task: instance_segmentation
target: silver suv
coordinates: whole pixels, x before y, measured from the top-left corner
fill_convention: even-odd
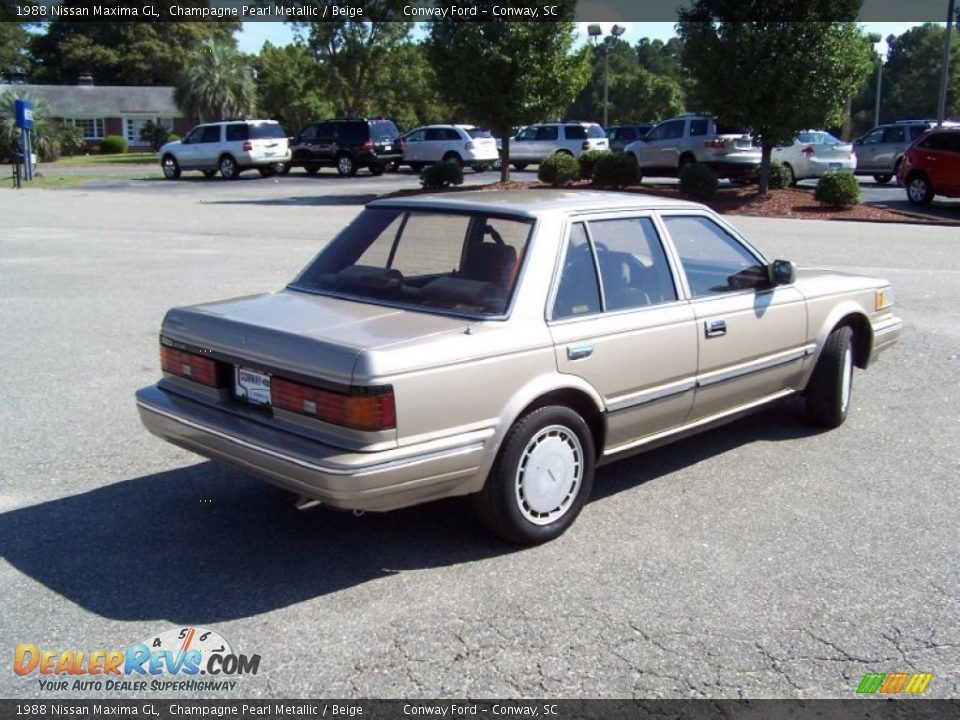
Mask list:
[[[935,120],[907,120],[877,126],[853,142],[857,162],[855,173],[859,175],[872,175],[877,182],[882,184],[897,176],[901,161],[908,146],[922,134],[937,124]],[[958,123],[944,122],[945,127]]]
[[[262,176],[269,176],[281,170],[291,157],[288,137],[280,124],[272,120],[242,120],[207,123],[196,126],[181,140],[168,143],[161,147],[159,153],[162,170],[167,179],[178,179],[183,170],[198,170],[208,177],[213,177],[218,171],[225,179],[236,179],[243,170],[256,168]]]
[[[527,126],[511,139],[509,145],[509,161],[519,170],[557,154],[567,154],[578,159],[584,151],[596,149],[603,150],[609,149],[609,143],[601,126],[595,123],[581,122],[567,122],[563,123],[544,123]]]
[[[731,178],[741,178],[755,173],[761,161],[761,149],[754,146],[749,132],[746,128],[723,125],[710,116],[690,113],[661,122],[650,129],[643,139],[626,145],[625,151],[633,155],[636,159],[642,175],[678,175],[689,163],[698,162],[706,164],[720,177]]]

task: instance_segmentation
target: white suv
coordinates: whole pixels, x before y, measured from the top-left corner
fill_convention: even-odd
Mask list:
[[[532,163],[538,163],[551,156],[562,153],[578,158],[584,151],[596,149],[609,150],[609,142],[601,126],[595,123],[576,122],[544,123],[527,126],[509,140],[509,160],[518,170],[522,170]]]
[[[709,116],[690,113],[664,121],[654,126],[643,139],[626,145],[625,151],[636,158],[641,174],[650,176],[677,175],[691,162],[700,162],[706,164],[721,178],[741,178],[754,174],[759,167],[761,160],[761,149],[754,146],[749,131],[740,127],[724,126]]]
[[[178,179],[182,170],[200,170],[209,178],[219,172],[225,179],[236,179],[243,170],[256,168],[262,176],[269,176],[282,169],[291,159],[288,137],[278,122],[270,120],[243,120],[207,123],[196,126],[181,140],[168,143],[161,147],[159,153],[162,170],[167,179]]]
[[[416,128],[403,136],[403,163],[418,171],[427,165],[441,161],[452,162],[460,166],[469,166],[478,172],[483,172],[497,162],[499,155],[496,141],[488,131],[480,129],[472,125],[431,125]]]

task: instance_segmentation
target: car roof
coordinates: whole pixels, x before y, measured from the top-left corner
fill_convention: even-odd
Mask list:
[[[687,201],[640,194],[607,192],[536,189],[532,190],[504,190],[470,191],[378,199],[369,203],[367,207],[392,207],[423,210],[432,209],[465,212],[484,212],[533,218],[556,212],[566,214],[606,211],[665,208],[705,209],[702,205]]]

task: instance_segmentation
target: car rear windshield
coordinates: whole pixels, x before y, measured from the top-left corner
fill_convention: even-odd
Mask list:
[[[371,138],[378,138],[376,139],[387,137],[394,139],[400,136],[398,129],[392,121],[374,121],[370,123]]]
[[[481,129],[471,129],[466,131],[471,138],[490,138],[492,137],[491,133],[487,130]]]
[[[260,123],[249,125],[249,139],[258,139],[281,138],[286,137],[286,133],[280,124],[276,123]]]
[[[587,128],[587,138],[601,138],[605,137],[605,133],[603,129],[598,125],[588,125]]]
[[[502,316],[507,311],[530,237],[533,221],[482,214],[393,208],[368,208],[335,237],[288,287],[293,289],[381,304],[404,306],[428,312],[486,317]]]
[[[830,134],[826,132],[803,132],[798,135],[798,138],[801,143],[829,145],[838,145],[842,144],[841,141]]]

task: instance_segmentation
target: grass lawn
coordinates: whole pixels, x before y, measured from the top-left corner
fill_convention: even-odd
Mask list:
[[[63,166],[67,167],[87,165],[120,165],[143,164],[154,164],[158,162],[156,154],[152,152],[139,152],[110,155],[82,155],[60,158],[57,162],[43,164],[49,167]]]
[[[147,179],[142,173],[133,172],[110,174],[87,174],[80,172],[65,174],[56,173],[56,169],[48,165],[42,168],[43,175],[35,176],[33,181],[22,180],[22,189],[53,189],[76,188],[81,187],[92,181],[129,180],[132,178]],[[12,179],[5,176],[0,184],[0,190],[14,189]]]

